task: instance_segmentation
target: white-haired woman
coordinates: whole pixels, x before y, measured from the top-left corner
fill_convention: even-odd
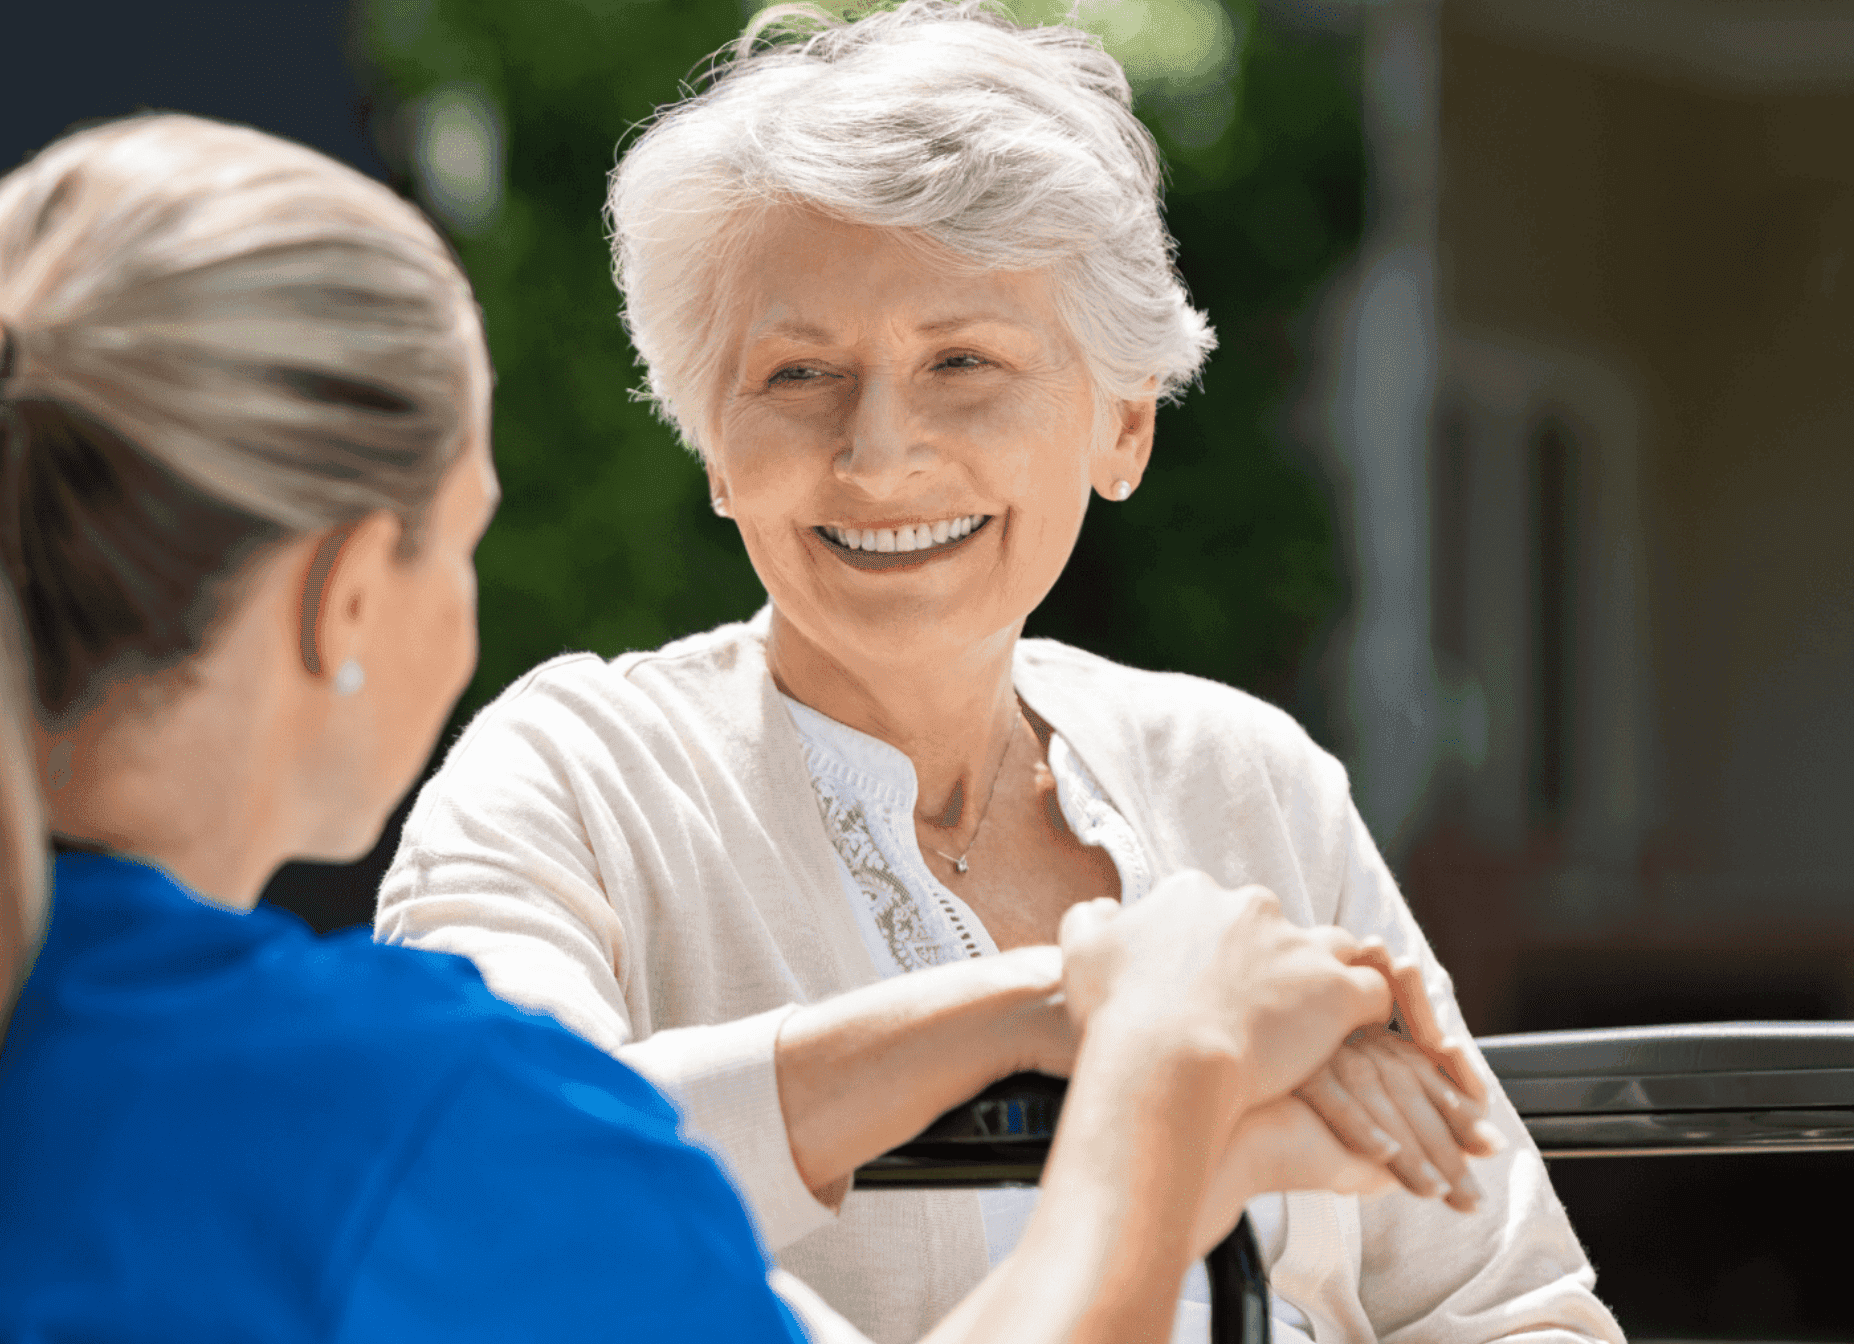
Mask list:
[[[0,896],[35,895],[43,841],[30,762],[43,768],[57,855],[53,918],[0,1052],[0,1332],[6,1340],[506,1341],[510,1339],[859,1340],[854,1331],[790,1276],[771,1274],[746,1212],[713,1160],[678,1138],[675,1111],[636,1074],[550,1022],[493,999],[467,963],[347,937],[320,941],[288,915],[252,908],[267,877],[286,857],[347,858],[367,849],[428,751],[475,658],[473,549],[496,502],[486,434],[488,369],[470,290],[432,228],[387,189],[310,151],[240,127],[160,115],[80,131],[0,181],[0,557],[21,592],[38,724],[24,731],[22,651],[0,631]],[[1391,997],[1367,950],[1341,931],[1295,929],[1264,893],[1230,893],[1192,874],[1125,916],[1086,906],[1064,922],[1066,1012],[1083,1041],[1042,1216],[1021,1251],[932,1336],[942,1344],[989,1339],[1108,1344],[1161,1329],[1185,1261],[1229,1230],[1249,1192],[1290,1179],[1371,1183],[1382,1172],[1346,1153],[1288,1091],[1358,1025],[1389,1014]]]
[[[1273,889],[1298,923],[1342,925],[1421,965],[1440,1022],[1466,1037],[1449,989],[1349,800],[1344,771],[1282,713],[1222,685],[1126,669],[1019,632],[1066,563],[1092,494],[1124,501],[1146,472],[1156,404],[1187,389],[1213,341],[1176,277],[1158,205],[1159,162],[1116,63],[1079,30],[1019,27],[978,3],[914,0],[852,21],[775,12],[760,19],[707,91],[665,110],[618,164],[609,196],[616,274],[653,397],[705,464],[716,510],[734,519],[771,602],[756,620],[613,661],[575,655],[536,668],[478,717],[419,800],[381,894],[379,936],[473,957],[496,993],[548,1013],[659,1081],[729,1167],[777,1257],[877,1341],[915,1337],[1017,1243],[1028,1195],[843,1193],[853,1169],[991,1079],[1021,1068],[1067,1069],[1071,1053],[1044,956],[1066,909],[1095,898],[1138,903],[1160,877],[1183,868]],[[1464,1065],[1459,1095],[1405,1043],[1378,1029],[1338,1056],[1301,1091],[1356,1149],[1388,1161],[1406,1189],[1366,1206],[1327,1189],[1267,1198],[1250,1207],[1274,1274],[1277,1330],[1337,1339],[1617,1338],[1533,1146],[1503,1099],[1477,1124],[1478,1060]],[[1205,1332],[1202,1285],[1180,1307],[1181,1338]]]

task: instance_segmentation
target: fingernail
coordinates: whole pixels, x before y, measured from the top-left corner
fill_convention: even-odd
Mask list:
[[[1441,1172],[1426,1160],[1419,1168],[1419,1175],[1426,1186],[1425,1193],[1432,1196],[1447,1193],[1451,1187],[1442,1176]]]
[[[1476,1139],[1489,1149],[1490,1155],[1503,1152],[1508,1145],[1504,1135],[1486,1120],[1478,1120],[1471,1128],[1471,1132]]]
[[[1478,1183],[1465,1168],[1454,1187],[1454,1192],[1476,1202],[1483,1196],[1483,1192]]]
[[[1371,1141],[1377,1145],[1376,1160],[1380,1162],[1389,1162],[1402,1152],[1402,1146],[1391,1136],[1380,1128],[1374,1128],[1370,1134]]]

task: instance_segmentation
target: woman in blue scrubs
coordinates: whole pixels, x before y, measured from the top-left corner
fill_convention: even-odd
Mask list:
[[[55,144],[0,183],[0,559],[19,594],[37,722],[27,734],[57,851],[53,919],[0,1051],[0,1340],[849,1339],[855,1332],[766,1260],[747,1215],[712,1157],[680,1140],[673,1108],[633,1072],[555,1025],[494,1000],[465,961],[310,933],[289,915],[254,907],[265,880],[290,857],[346,861],[366,851],[426,756],[476,660],[473,550],[497,503],[487,436],[489,376],[475,303],[447,248],[417,213],[384,188],[308,150],[252,131],[175,115],[96,126]],[[1074,1081],[1039,1212],[1020,1248],[931,1338],[1113,1340],[1162,1335],[1184,1267],[1226,1231],[1251,1193],[1303,1182],[1360,1189],[1389,1177],[1345,1151],[1290,1093],[1358,1026],[1388,1016],[1391,991],[1343,932],[1290,928],[1265,892],[1228,893],[1186,874],[1123,915],[1093,903],[1072,910],[1051,984],[1080,1038]],[[33,789],[7,781],[8,835],[33,835]]]

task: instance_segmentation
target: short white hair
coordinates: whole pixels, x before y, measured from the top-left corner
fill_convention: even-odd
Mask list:
[[[909,0],[895,8],[846,22],[808,5],[781,5],[764,12],[717,62],[708,88],[662,110],[611,173],[608,220],[626,327],[647,371],[647,396],[697,450],[721,365],[721,300],[732,264],[757,217],[776,205],[802,205],[857,224],[908,231],[980,270],[1045,270],[1053,277],[1060,313],[1085,356],[1098,396],[1174,398],[1193,383],[1216,338],[1204,314],[1192,306],[1174,264],[1175,246],[1160,215],[1161,165],[1152,137],[1133,114],[1126,75],[1096,38],[1072,26],[1021,27],[980,0]]]

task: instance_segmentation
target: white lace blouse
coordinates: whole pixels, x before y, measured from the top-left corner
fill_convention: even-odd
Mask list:
[[[889,744],[828,718],[789,696],[784,698],[797,730],[825,829],[838,857],[843,890],[872,959],[885,977],[998,952],[990,934],[958,894],[936,878],[921,853],[913,823],[918,784],[910,758]],[[1151,890],[1155,877],[1139,837],[1058,733],[1050,732],[1046,752],[1064,821],[1082,843],[1104,849],[1117,869],[1123,904],[1140,900]],[[988,1261],[993,1268],[1017,1245],[1037,1201],[1036,1189],[1001,1189],[980,1192]],[[1174,1322],[1172,1344],[1209,1344],[1209,1284],[1201,1263],[1186,1278]],[[1273,1193],[1252,1201],[1247,1212],[1267,1264],[1279,1258],[1285,1241],[1283,1198]],[[1307,1339],[1308,1320],[1290,1303],[1275,1294],[1270,1305],[1276,1339],[1297,1344]]]

